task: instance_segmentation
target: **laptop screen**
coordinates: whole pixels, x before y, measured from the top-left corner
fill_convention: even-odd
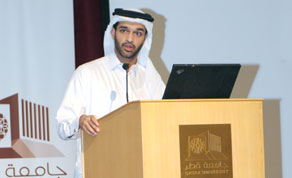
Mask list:
[[[241,66],[240,64],[174,64],[168,80],[164,94],[162,99],[180,99],[203,98],[229,98],[231,94],[236,79]]]

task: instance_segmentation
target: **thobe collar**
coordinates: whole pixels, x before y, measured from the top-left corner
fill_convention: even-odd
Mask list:
[[[120,62],[120,61],[117,57],[115,53],[111,53],[110,55],[109,53],[109,60],[108,65],[111,70],[121,69],[124,70],[122,67],[123,63]],[[131,67],[130,70],[131,72],[133,68],[133,72],[136,73],[136,70],[135,69],[137,65],[142,66],[145,70],[146,66],[147,60],[140,60],[138,59],[136,64]]]

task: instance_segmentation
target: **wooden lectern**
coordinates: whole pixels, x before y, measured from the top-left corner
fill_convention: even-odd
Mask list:
[[[262,99],[191,99],[189,100],[175,100],[141,101],[132,102],[122,107],[100,119],[100,123],[101,131],[98,136],[93,137],[87,134],[83,134],[82,141],[83,177],[86,178],[197,178],[218,178],[216,177],[225,178],[265,178],[264,158]],[[228,127],[219,128],[220,132],[216,131],[217,126],[226,126]],[[199,130],[202,128],[207,130]]]

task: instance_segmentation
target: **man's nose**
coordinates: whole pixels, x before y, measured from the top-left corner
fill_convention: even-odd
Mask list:
[[[133,42],[133,32],[131,32],[127,35],[127,39],[125,39],[129,42]]]

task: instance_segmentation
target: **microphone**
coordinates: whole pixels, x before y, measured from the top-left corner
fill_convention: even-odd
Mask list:
[[[128,63],[124,63],[122,66],[123,68],[126,72],[126,96],[127,104],[129,102],[128,95],[128,74],[129,64]]]
[[[125,68],[126,72],[129,68],[129,64],[128,63],[124,63],[122,66],[124,70]]]

